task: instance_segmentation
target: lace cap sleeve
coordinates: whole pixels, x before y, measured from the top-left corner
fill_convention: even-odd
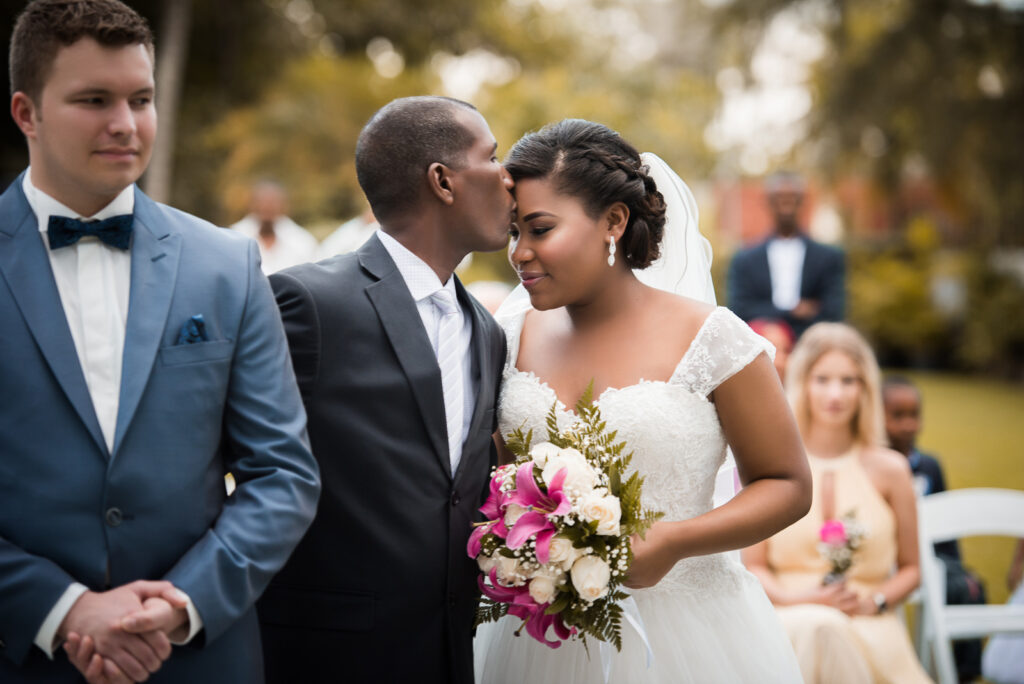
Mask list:
[[[771,343],[751,330],[747,324],[725,307],[718,307],[708,316],[683,358],[673,377],[673,382],[679,382],[695,393],[705,398],[718,386],[751,363],[763,351],[774,361],[775,349]]]

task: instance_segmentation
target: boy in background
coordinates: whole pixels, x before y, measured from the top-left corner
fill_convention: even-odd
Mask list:
[[[939,460],[918,450],[916,440],[922,426],[921,412],[922,400],[918,388],[906,377],[890,376],[883,382],[883,397],[885,416],[885,425],[891,448],[904,454],[907,458],[913,474],[915,489],[919,497],[946,491],[945,479]],[[986,603],[984,587],[976,575],[963,566],[957,540],[935,544],[936,555],[944,562],[946,570],[946,603],[953,605],[977,605]],[[981,675],[981,639],[954,641],[954,654],[960,682],[972,681]]]

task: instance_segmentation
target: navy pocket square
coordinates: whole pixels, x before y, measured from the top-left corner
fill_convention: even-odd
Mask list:
[[[202,314],[196,314],[184,323],[180,331],[176,345],[193,344],[208,341],[204,320]]]

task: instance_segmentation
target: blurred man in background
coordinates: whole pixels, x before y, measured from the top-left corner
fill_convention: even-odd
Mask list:
[[[235,230],[257,241],[262,259],[263,273],[270,274],[291,266],[312,261],[317,257],[318,243],[316,238],[286,215],[287,207],[287,194],[281,185],[272,181],[262,181],[252,188],[250,199],[250,214],[230,227]]]
[[[819,243],[809,238],[801,228],[799,215],[805,196],[805,186],[801,176],[791,172],[778,172],[765,181],[766,196],[773,219],[773,234],[764,242],[737,252],[730,266],[728,278],[728,305],[735,313],[747,322],[760,318],[781,319],[789,325],[798,338],[812,324],[823,321],[843,321],[845,305],[845,268],[843,254],[839,249]]]

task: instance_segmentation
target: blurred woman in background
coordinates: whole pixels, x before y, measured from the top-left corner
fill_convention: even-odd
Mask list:
[[[743,552],[744,563],[761,581],[792,641],[806,684],[868,682],[914,683],[930,681],[917,660],[903,623],[893,611],[919,584],[916,506],[911,474],[905,458],[884,446],[879,367],[870,347],[852,327],[837,323],[823,323],[812,326],[798,341],[787,367],[786,388],[809,458],[814,485],[811,511],[797,523]]]

